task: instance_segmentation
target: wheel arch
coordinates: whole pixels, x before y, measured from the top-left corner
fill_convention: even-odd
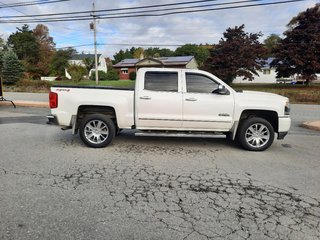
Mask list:
[[[251,110],[246,110],[242,111],[240,117],[238,121],[235,121],[234,125],[232,129],[232,138],[233,140],[236,138],[238,131],[239,126],[241,125],[243,121],[249,118],[254,117],[259,117],[264,119],[268,121],[272,126],[275,132],[278,133],[279,121],[278,117],[278,113],[275,111],[270,110],[266,110],[250,109]]]
[[[102,114],[110,118],[114,123],[116,127],[118,127],[117,122],[117,115],[114,107],[110,106],[92,105],[81,105],[78,107],[77,114],[77,115],[75,123],[75,128],[73,128],[77,131],[81,121],[87,116],[91,114]]]

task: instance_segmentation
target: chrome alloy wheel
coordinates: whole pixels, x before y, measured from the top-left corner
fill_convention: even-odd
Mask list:
[[[265,125],[261,123],[256,123],[254,124],[253,124],[246,130],[245,137],[246,142],[252,147],[254,148],[258,148],[262,147],[267,144],[270,138],[270,132],[266,125]]]
[[[102,143],[107,139],[109,135],[109,131],[108,127],[103,121],[99,120],[91,120],[93,121],[89,121],[85,126],[84,131],[85,138],[90,142],[94,144],[98,144]]]

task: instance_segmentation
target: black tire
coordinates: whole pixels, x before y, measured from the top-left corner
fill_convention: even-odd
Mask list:
[[[254,117],[243,120],[240,126],[239,127],[237,134],[237,139],[241,146],[245,149],[251,151],[263,151],[270,147],[272,144],[274,140],[274,130],[271,124],[266,120],[262,118],[257,117]]]
[[[80,137],[81,139],[87,146],[95,148],[100,148],[105,147],[110,144],[115,136],[116,129],[114,123],[111,119],[106,116],[102,114],[92,114],[85,117],[80,124],[80,128],[79,129],[80,133]]]

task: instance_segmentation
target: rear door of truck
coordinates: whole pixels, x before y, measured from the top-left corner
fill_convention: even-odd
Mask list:
[[[182,127],[182,116],[183,112],[182,107],[182,97],[181,70],[171,69],[162,70],[160,69],[147,69],[141,71],[137,79],[140,81],[136,89],[135,104],[136,102],[135,117],[136,127],[139,129],[177,129]]]

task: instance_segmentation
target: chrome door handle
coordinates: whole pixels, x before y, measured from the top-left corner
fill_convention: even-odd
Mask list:
[[[140,97],[140,99],[146,100],[150,100],[152,98],[148,96],[142,96],[144,97]]]
[[[197,99],[195,98],[188,98],[184,100],[188,101],[197,101]]]

